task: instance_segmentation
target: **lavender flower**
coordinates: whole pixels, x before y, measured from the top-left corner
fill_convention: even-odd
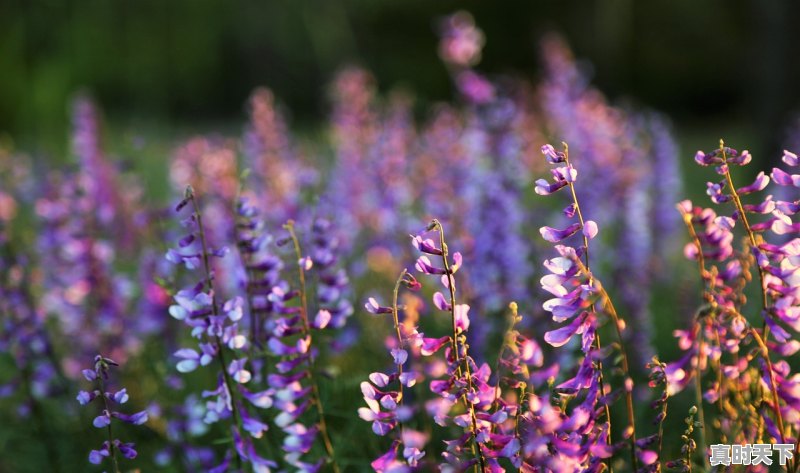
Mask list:
[[[595,306],[599,305],[612,322],[620,341],[622,373],[625,377],[623,384],[628,413],[628,424],[623,435],[634,445],[636,438],[632,396],[633,382],[622,335],[625,327],[608,295],[589,269],[589,241],[598,235],[597,224],[590,220],[585,220],[574,186],[578,173],[569,161],[569,148],[564,143],[564,152],[558,152],[550,145],[542,146],[542,152],[548,161],[557,166],[553,173],[555,183],[566,182],[560,189],[568,188],[571,193],[571,203],[565,215],[577,221],[560,230],[544,226],[540,231],[545,240],[554,243],[558,256],[544,262],[549,273],[541,279],[542,287],[554,297],[543,304],[544,309],[551,313],[554,321],[567,324],[545,333],[545,340],[554,347],[561,347],[577,335],[581,336],[581,350],[584,356],[574,377],[563,382],[556,387],[560,394],[578,397],[582,402],[574,407],[566,424],[575,434],[580,435],[580,450],[561,452],[590,468],[599,468],[599,463],[613,454],[617,448],[611,445],[609,406],[614,397],[606,393],[602,362],[606,355],[596,335],[601,321]],[[576,249],[560,243],[580,232],[583,244]],[[632,468],[637,469],[638,460],[632,450]],[[605,410],[605,420],[599,416]]]
[[[256,452],[251,439],[261,437],[269,426],[251,415],[244,401],[258,408],[267,408],[272,406],[272,389],[256,392],[248,390],[245,386],[252,378],[247,356],[242,352],[249,346],[250,342],[238,325],[244,316],[243,302],[241,298],[236,298],[220,303],[215,288],[212,258],[222,258],[228,253],[226,248],[213,249],[208,246],[200,208],[193,190],[188,187],[184,198],[176,207],[177,212],[189,206],[192,214],[182,222],[191,232],[179,240],[178,247],[167,252],[167,259],[177,265],[184,265],[188,270],[201,269],[203,274],[202,280],[179,291],[174,296],[175,304],[168,309],[172,317],[185,323],[191,330],[192,336],[198,340],[198,349],[182,348],[174,353],[178,361],[176,367],[179,372],[185,373],[216,362],[219,370],[218,381],[215,389],[202,392],[207,399],[204,420],[207,424],[230,419],[233,449],[229,450],[219,468],[224,472],[232,460],[240,470],[243,462],[250,462],[255,469],[263,469],[277,466],[274,462],[263,458]]]
[[[285,433],[283,445],[286,463],[303,472],[317,472],[327,461],[335,472],[339,471],[317,382],[316,361],[318,349],[314,342],[316,332],[332,326],[333,314],[327,309],[321,307],[313,317],[309,311],[307,272],[313,269],[315,262],[328,266],[334,260],[330,254],[325,252],[326,244],[312,257],[304,256],[295,229],[295,222],[291,220],[284,227],[289,235],[280,242],[292,246],[297,267],[298,290],[290,290],[287,284],[275,286],[269,296],[277,316],[269,327],[271,331],[268,346],[270,352],[284,360],[277,364],[277,373],[268,375],[268,383],[275,391],[275,408],[280,412],[274,421]],[[309,452],[318,438],[321,442],[328,457],[309,461],[302,458]],[[305,414],[313,408],[316,412],[315,421],[309,425],[304,422],[311,416]],[[331,281],[329,291],[335,291],[335,281]],[[323,295],[321,300],[332,301]]]
[[[87,405],[96,399],[100,399],[102,411],[93,421],[94,427],[107,429],[108,438],[98,450],[92,450],[89,455],[89,462],[93,464],[101,464],[106,458],[110,459],[114,472],[120,473],[118,462],[118,454],[128,459],[136,458],[137,452],[133,443],[124,443],[115,437],[112,427],[112,419],[135,425],[141,425],[148,421],[147,411],[142,411],[132,414],[126,414],[118,411],[116,407],[126,403],[129,397],[125,388],[121,389],[115,392],[108,391],[109,371],[111,366],[119,366],[112,360],[97,354],[94,361],[94,368],[83,370],[83,376],[87,381],[95,383],[95,388],[91,391],[80,391],[77,397],[78,402],[82,405]]]
[[[417,259],[416,267],[419,272],[430,275],[441,276],[441,283],[449,293],[449,299],[438,292],[434,295],[434,304],[440,311],[449,312],[453,328],[452,335],[438,339],[422,338],[422,355],[430,356],[446,345],[445,358],[448,366],[445,379],[430,381],[430,390],[441,397],[429,405],[429,414],[433,408],[436,412],[434,419],[439,425],[444,426],[451,422],[465,431],[459,438],[447,442],[447,450],[443,455],[448,469],[461,471],[479,464],[481,471],[494,467],[496,460],[485,455],[486,445],[490,440],[491,425],[498,420],[495,416],[482,412],[490,407],[494,399],[494,388],[489,383],[491,371],[487,365],[478,366],[469,354],[466,336],[470,326],[469,305],[456,303],[456,281],[454,276],[462,264],[461,254],[457,252],[450,254],[444,235],[444,229],[438,220],[433,220],[425,231],[437,233],[439,241],[438,245],[424,235],[413,236],[414,245],[423,254]],[[450,417],[449,412],[458,404],[462,405],[465,413]],[[440,263],[432,263],[427,255],[439,257]]]
[[[251,172],[251,182],[264,209],[269,209],[266,217],[270,224],[277,224],[291,218],[298,218],[301,208],[303,191],[316,181],[315,172],[303,161],[303,156],[299,154],[288,132],[286,121],[276,105],[274,96],[271,91],[265,88],[259,88],[254,91],[249,100],[250,122],[242,140],[242,148]]]
[[[403,426],[403,422],[408,421],[414,414],[413,408],[405,404],[404,388],[411,388],[422,380],[422,375],[403,369],[409,358],[408,348],[412,346],[418,347],[422,346],[422,335],[413,328],[410,332],[405,325],[399,322],[398,295],[401,285],[414,290],[419,290],[419,282],[404,269],[395,284],[392,307],[381,307],[375,299],[370,299],[365,306],[367,311],[376,315],[392,314],[396,336],[390,352],[396,369],[390,373],[376,372],[369,375],[369,382],[361,382],[361,390],[368,407],[358,409],[359,417],[366,421],[371,422],[373,431],[376,435],[385,436],[399,427],[389,450],[370,464],[376,472],[385,472],[417,467],[420,461],[425,455],[423,448],[427,440],[426,435]],[[404,447],[402,451],[403,462],[396,459],[400,446]],[[428,244],[423,241],[423,246]]]

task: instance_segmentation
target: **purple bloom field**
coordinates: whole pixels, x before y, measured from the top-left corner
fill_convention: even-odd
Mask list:
[[[450,74],[455,97],[420,116],[410,93],[382,93],[369,70],[343,67],[330,86],[332,109],[324,132],[310,137],[292,128],[279,98],[265,87],[253,91],[246,105],[250,119],[235,131],[176,139],[149,176],[129,169],[108,150],[100,103],[79,94],[71,105],[71,151],[68,163],[45,166],[22,151],[0,147],[0,472],[465,472],[712,472],[708,454],[714,444],[786,444],[791,457],[783,470],[800,469],[800,377],[796,375],[800,318],[800,158],[788,149],[761,170],[744,146],[709,136],[704,151],[680,152],[668,117],[641,106],[613,104],[595,87],[562,38],[550,35],[539,45],[545,73],[535,81],[491,76],[480,70],[485,36],[470,14],[461,11],[441,20],[438,55]],[[156,179],[169,181],[168,200],[150,195]],[[778,454],[772,468],[756,463],[729,471],[777,472]],[[708,182],[706,188],[689,188],[684,182]]]

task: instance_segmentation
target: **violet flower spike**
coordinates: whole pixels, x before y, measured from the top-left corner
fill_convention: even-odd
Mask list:
[[[110,459],[114,473],[120,473],[118,454],[128,459],[134,459],[137,455],[134,444],[130,443],[123,443],[113,435],[112,418],[135,425],[141,425],[148,421],[147,411],[143,411],[128,415],[112,409],[112,403],[119,405],[126,403],[129,397],[125,388],[113,393],[106,391],[110,368],[119,364],[98,354],[94,361],[94,368],[90,370],[84,370],[84,377],[89,381],[94,383],[96,389],[90,392],[80,391],[76,400],[82,405],[88,405],[96,399],[101,399],[101,414],[94,419],[93,424],[96,428],[103,428],[107,430],[108,440],[103,443],[100,449],[91,451],[88,458],[89,462],[93,464],[100,464],[106,459]]]

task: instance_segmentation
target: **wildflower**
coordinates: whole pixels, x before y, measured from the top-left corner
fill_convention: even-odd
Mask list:
[[[298,290],[289,291],[285,284],[273,287],[268,299],[272,302],[275,317],[269,328],[268,350],[274,355],[284,357],[277,365],[278,372],[269,375],[267,380],[270,387],[275,389],[272,407],[280,412],[274,421],[285,433],[283,448],[286,462],[301,471],[317,471],[326,460],[322,457],[311,463],[302,458],[310,452],[315,441],[320,440],[333,470],[339,472],[317,381],[316,365],[317,349],[314,341],[319,331],[343,325],[349,311],[341,305],[332,305],[339,300],[339,292],[346,282],[342,273],[331,271],[336,259],[332,252],[336,242],[326,240],[321,233],[328,229],[324,222],[317,222],[314,232],[315,250],[309,257],[303,253],[295,228],[295,222],[291,220],[283,226],[288,233],[286,241],[291,244],[297,263]],[[309,310],[307,276],[308,271],[318,271],[321,279],[326,279],[317,291],[321,308],[312,320]],[[316,421],[311,425],[304,424],[304,414],[312,409],[316,413]],[[304,260],[312,261],[312,265],[303,264]]]
[[[464,469],[477,464],[483,470],[493,465],[495,460],[486,456],[492,424],[496,419],[481,412],[491,406],[495,390],[488,382],[491,372],[488,365],[478,366],[469,354],[466,336],[470,325],[468,304],[456,304],[456,282],[454,275],[463,263],[460,253],[453,253],[451,258],[445,240],[444,231],[438,220],[433,220],[427,230],[438,236],[439,245],[424,249],[427,253],[440,255],[441,264],[434,265],[424,254],[417,259],[416,269],[424,274],[441,275],[441,283],[449,293],[449,302],[440,294],[433,299],[439,309],[450,313],[453,330],[452,335],[438,339],[422,338],[422,355],[432,355],[446,345],[445,359],[448,366],[445,379],[435,379],[430,382],[430,390],[439,395],[440,399],[429,407],[437,409],[436,420],[442,426],[448,421],[466,431],[459,438],[447,442],[447,451],[444,455],[448,468]],[[448,412],[460,403],[466,413],[450,417]],[[419,242],[418,238],[412,236],[412,242]],[[428,235],[418,235],[424,240]]]
[[[101,464],[107,458],[111,460],[113,471],[119,473],[118,458],[118,453],[128,459],[133,459],[138,455],[133,443],[124,443],[114,437],[112,426],[112,418],[135,425],[141,425],[148,421],[147,411],[143,411],[132,414],[125,414],[116,410],[115,405],[123,405],[130,399],[125,388],[114,393],[106,391],[109,378],[110,367],[119,365],[112,360],[97,354],[94,360],[94,368],[84,370],[84,377],[95,384],[95,389],[90,392],[81,391],[77,398],[81,405],[86,405],[97,399],[101,399],[102,413],[94,419],[93,425],[98,428],[107,428],[108,440],[104,441],[100,449],[91,451],[89,455],[89,462],[93,464]]]
[[[552,145],[542,146],[542,152],[550,162],[556,165],[556,176],[570,175],[571,179],[564,179],[571,193],[573,222],[564,230],[542,227],[540,231],[544,239],[554,244],[558,256],[544,262],[549,273],[541,279],[542,287],[555,297],[545,302],[542,307],[552,314],[552,320],[566,324],[545,334],[545,339],[551,346],[560,347],[569,342],[573,337],[580,336],[580,345],[583,356],[575,375],[556,386],[557,392],[568,396],[574,396],[582,402],[575,405],[560,428],[581,435],[583,448],[577,452],[555,445],[556,450],[583,465],[597,467],[597,463],[611,456],[620,447],[612,445],[608,433],[610,426],[602,361],[607,355],[596,336],[601,321],[598,316],[604,312],[612,321],[620,341],[622,372],[625,377],[624,389],[628,413],[628,430],[632,445],[636,442],[635,425],[633,415],[632,389],[633,385],[622,333],[624,326],[607,294],[589,269],[589,241],[598,234],[597,223],[585,219],[574,186],[576,173],[569,160],[569,152],[565,143],[563,154],[556,154]],[[582,245],[576,248],[563,244],[565,240],[581,232]],[[633,468],[637,468],[638,460],[634,454],[631,460]],[[603,309],[599,314],[595,309],[598,305]],[[600,417],[605,410],[605,418]]]
[[[421,375],[404,368],[409,358],[409,353],[406,348],[411,348],[421,336],[415,329],[408,334],[406,325],[400,323],[399,315],[398,294],[401,286],[416,288],[419,283],[404,269],[396,281],[391,307],[381,307],[374,298],[370,298],[366,306],[367,310],[375,314],[391,314],[397,339],[395,347],[389,350],[396,368],[388,373],[376,372],[369,375],[369,382],[361,382],[361,389],[367,406],[358,409],[359,417],[371,423],[375,435],[386,436],[399,427],[400,432],[396,434],[388,451],[370,464],[375,471],[382,472],[402,469],[405,465],[414,468],[425,455],[423,448],[428,439],[424,434],[414,431],[403,425],[413,414],[413,408],[405,404],[404,388],[411,388],[420,381]],[[415,246],[424,243],[422,247],[432,252],[440,251],[432,242],[414,238]],[[399,461],[396,456],[403,445],[402,455],[405,463]]]
[[[189,229],[189,233],[179,240],[177,247],[168,252],[167,259],[174,264],[183,265],[189,270],[200,269],[203,275],[202,280],[177,292],[173,298],[175,303],[168,309],[171,316],[187,325],[193,337],[198,340],[198,350],[191,348],[181,348],[173,355],[181,360],[175,365],[178,371],[184,373],[212,364],[215,360],[221,366],[215,389],[203,391],[203,397],[208,399],[203,419],[207,424],[229,419],[232,436],[232,447],[219,467],[224,469],[229,462],[233,461],[239,466],[245,461],[257,466],[265,461],[253,450],[251,438],[260,438],[268,426],[251,415],[243,400],[248,400],[253,406],[262,408],[271,406],[271,389],[255,395],[245,387],[253,377],[247,358],[240,352],[249,346],[249,341],[238,325],[244,319],[243,300],[239,297],[220,303],[216,291],[214,266],[211,258],[224,258],[228,252],[225,248],[213,249],[208,245],[202,217],[193,189],[189,187],[184,198],[176,207],[178,212],[189,206],[192,214],[183,222]],[[243,436],[242,431],[247,431],[250,436]]]

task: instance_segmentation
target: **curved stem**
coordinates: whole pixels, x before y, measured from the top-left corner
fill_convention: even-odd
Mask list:
[[[403,339],[400,327],[399,320],[398,299],[399,289],[407,272],[407,269],[403,269],[394,286],[392,304],[392,311],[394,326],[396,333],[398,344],[398,349],[403,349]],[[403,389],[403,384],[401,380],[399,383],[399,404],[402,405],[404,400]],[[403,374],[403,364],[396,364],[398,378]],[[402,423],[399,421],[401,431],[402,433]]]
[[[777,391],[777,385],[773,367],[769,354],[767,346],[763,338],[759,335],[757,330],[751,328],[750,332],[761,349],[763,358],[767,365],[768,373],[770,380],[770,388],[773,399],[772,407],[776,417],[777,429],[778,427],[781,442],[786,444],[785,437],[784,424],[779,404],[779,399]]]

